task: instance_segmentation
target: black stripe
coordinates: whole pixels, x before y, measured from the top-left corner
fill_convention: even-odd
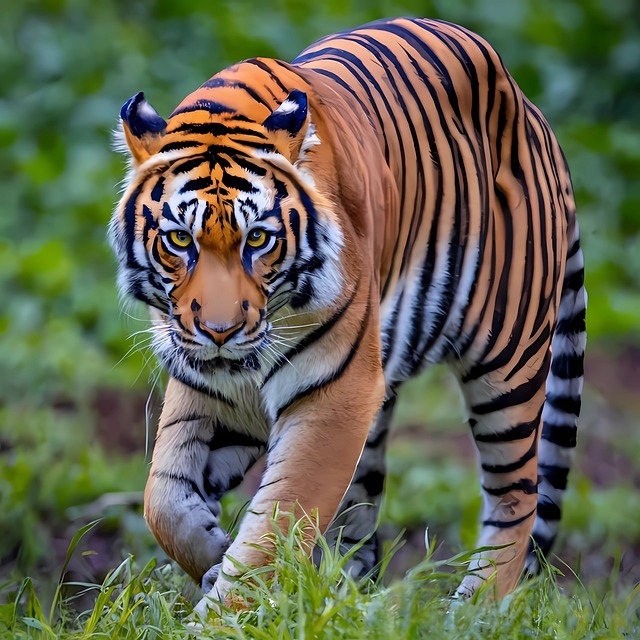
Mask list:
[[[188,159],[178,163],[173,166],[171,170],[174,175],[178,175],[183,173],[187,173],[193,169],[201,165],[205,158],[204,156],[198,156],[194,157],[191,157]]]
[[[560,394],[547,394],[546,401],[551,406],[559,411],[577,416],[580,414],[581,404],[581,400],[580,396],[572,397]]]
[[[559,320],[556,325],[556,334],[559,335],[574,336],[586,331],[586,310],[584,308],[570,317],[565,319]]]
[[[170,421],[166,423],[160,423],[159,428],[162,429],[167,429],[179,424],[190,422],[199,421],[211,421],[213,417],[196,413],[190,413]]]
[[[538,355],[542,348],[549,345],[551,338],[551,331],[549,325],[547,324],[536,339],[524,350],[519,360],[504,378],[505,382],[508,381],[526,365],[528,364],[530,360]],[[553,367],[554,359],[552,355],[551,366]]]
[[[569,251],[567,254],[567,260],[568,260],[578,253],[580,249],[580,243],[579,239],[574,242]]]
[[[362,45],[376,57],[385,70],[387,79],[394,91],[397,102],[408,128],[415,155],[415,167],[418,177],[417,186],[425,185],[425,174],[422,151],[424,146],[421,142],[412,118],[409,117],[408,101],[404,99],[404,94],[408,91],[420,113],[418,122],[429,123],[429,116],[420,97],[409,79],[408,75],[391,49],[369,36],[356,32],[345,37],[346,40],[356,42]],[[400,266],[400,272],[404,272],[415,237],[420,227],[425,207],[426,195],[424,188],[418,188],[415,194],[415,198],[408,227],[409,231]],[[434,106],[439,116],[440,126],[446,131],[446,122],[443,117],[434,89],[418,64],[414,61],[413,68],[426,87],[434,101]],[[427,148],[430,153],[433,165],[440,167],[438,153],[431,127],[423,127],[422,133],[426,133],[428,141]],[[396,81],[391,70],[396,72],[403,84],[399,85]],[[380,28],[394,30],[390,24],[384,27],[380,24]],[[412,56],[409,52],[405,52],[411,61]],[[449,142],[453,145],[454,141],[450,138]],[[416,201],[419,194],[420,200]]]
[[[154,231],[158,229],[159,225],[158,221],[155,218],[149,207],[145,203],[142,207],[142,212],[145,222],[143,229],[143,242],[147,247],[149,240],[149,231],[153,230]]]
[[[203,143],[197,141],[187,140],[180,140],[165,144],[158,153],[162,153],[175,150],[179,150],[187,148],[192,148],[202,146]]]
[[[256,437],[223,427],[224,428],[216,428],[213,436],[209,443],[210,450],[214,451],[229,447],[250,447],[259,448],[266,447],[266,442]]]
[[[493,216],[483,216],[483,227],[480,237],[485,239],[481,244],[482,248],[478,264],[485,258],[485,248],[488,243],[486,238],[490,237],[491,250],[488,254],[487,258],[490,262],[490,271],[487,282],[491,283],[495,282],[495,277],[497,264],[496,243],[496,237],[494,229],[494,221]],[[492,298],[493,291],[491,284],[484,289],[485,294],[482,309],[470,330],[466,331],[463,339],[458,346],[458,352],[460,361],[474,342],[479,331],[482,321],[486,314],[487,309]],[[479,279],[477,276],[473,284],[475,298],[475,289]],[[480,274],[479,268],[476,275]]]
[[[180,382],[191,388],[208,396],[209,397],[221,402],[232,408],[235,408],[235,403],[231,399],[224,396],[220,391],[211,388],[203,384],[195,382],[187,377],[188,371],[181,371],[173,367],[170,370],[171,375]]]
[[[164,190],[164,184],[165,180],[164,176],[160,176],[157,180],[151,192],[151,197],[153,201],[158,202],[161,200]]]
[[[276,413],[275,422],[281,417],[282,413],[294,404],[311,394],[328,386],[340,378],[344,373],[358,351],[363,338],[368,329],[368,322],[371,310],[369,302],[361,322],[360,329],[347,355],[335,371],[325,378],[301,390],[284,405],[280,406]]]
[[[240,81],[234,81],[215,76],[202,85],[202,88],[210,88],[225,87],[243,90],[255,101],[271,109],[271,105],[254,90],[251,86]]]
[[[536,494],[538,491],[537,484],[529,479],[524,478],[510,485],[497,488],[491,488],[483,485],[483,491],[494,496],[502,496],[513,491],[522,491],[527,494]]]
[[[388,141],[384,130],[382,117],[375,103],[369,84],[353,71],[350,65],[344,60],[327,56],[327,60],[332,60],[337,62],[350,72],[355,80],[360,84],[369,98],[370,105],[377,117],[379,126],[377,128],[371,114],[355,89],[345,81],[342,77],[327,70],[319,68],[314,70],[314,72],[329,78],[346,90],[359,105],[374,130],[379,131],[384,143],[385,160],[388,164],[390,158]]]
[[[191,488],[204,502],[208,499],[196,482],[192,479],[180,474],[167,471],[159,471],[155,471],[151,474],[155,477],[166,479],[185,484]]]
[[[546,521],[559,521],[561,518],[561,508],[544,496],[540,496],[540,500],[537,507],[537,513],[538,517]]]
[[[356,295],[358,288],[358,283],[357,283],[351,296],[342,307],[335,311],[329,320],[306,336],[294,347],[290,349],[285,353],[283,358],[273,366],[263,379],[263,385],[279,370],[284,363],[318,340],[334,327],[350,306]]]
[[[553,444],[566,448],[572,448],[576,446],[577,442],[577,427],[575,426],[558,425],[550,423],[544,422],[543,426],[542,437],[545,440]]]
[[[584,270],[580,268],[580,270],[566,277],[565,278],[563,284],[563,292],[569,290],[578,292],[583,287],[584,283]]]
[[[388,435],[389,431],[388,425],[384,428],[380,428],[378,432],[373,439],[368,439],[365,446],[370,450],[374,449],[381,445],[386,439]]]
[[[549,483],[554,489],[565,490],[567,486],[567,481],[569,470],[568,468],[555,465],[550,465],[542,463],[539,463],[538,473],[539,471],[539,480],[543,479],[549,482]]]
[[[177,108],[170,114],[170,118],[180,114],[196,111],[204,110],[214,114],[233,113],[233,110],[229,107],[219,103],[205,99],[198,99],[193,104],[185,106],[181,108]]]
[[[583,355],[562,353],[560,354],[557,353],[553,355],[551,363],[551,373],[558,378],[567,380],[582,377],[584,374],[584,368]]]
[[[363,486],[368,496],[374,497],[379,495],[383,492],[385,476],[383,471],[375,469],[376,470],[371,470],[364,476],[356,481],[355,484],[359,484]]]
[[[366,92],[370,103],[380,122],[379,130],[383,133],[385,131],[384,122],[375,102],[376,97],[382,101],[389,120],[395,133],[400,163],[400,180],[399,189],[400,201],[398,205],[398,211],[403,212],[405,208],[406,184],[407,175],[406,158],[404,147],[404,140],[399,127],[394,109],[387,98],[385,89],[381,86],[363,61],[353,54],[334,47],[329,47],[309,55],[313,57],[321,57],[328,60],[334,60],[347,69]],[[355,90],[346,83],[343,79],[321,69],[315,71],[331,77],[342,85],[351,93],[361,106],[365,114],[370,118],[370,112],[361,101]],[[395,272],[395,259],[400,238],[398,234],[392,254],[392,263],[389,269],[389,275]],[[385,299],[390,282],[387,278],[382,288],[381,299]],[[385,159],[389,162],[389,154],[387,141],[385,136]],[[306,56],[301,56],[296,60],[304,62]],[[358,73],[355,72],[347,62],[349,62]],[[372,87],[375,92],[375,97],[371,92]],[[365,44],[359,43],[363,48]]]
[[[243,192],[250,193],[254,193],[259,190],[248,180],[242,177],[233,175],[226,172],[223,176],[222,181],[228,188]]]
[[[536,532],[533,533],[533,538],[543,555],[547,554],[551,548],[555,539],[555,535],[551,536],[550,537]],[[532,552],[533,550],[533,545],[530,545],[529,551]]]
[[[492,433],[478,434],[473,434],[475,442],[496,443],[514,441],[528,438],[536,429],[540,423],[542,406],[534,419],[529,422],[520,423],[515,425],[504,431]]]
[[[265,176],[267,172],[265,168],[255,164],[252,160],[237,152],[234,156],[234,161],[238,166],[242,168],[246,171],[254,174],[260,176]]]
[[[266,135],[259,131],[248,127],[234,126],[233,120],[222,122],[192,123],[186,122],[182,124],[173,131],[178,132],[183,132],[193,134],[211,135],[218,137],[222,137],[238,135],[246,135],[266,139]]]
[[[265,488],[276,484],[288,478],[287,476],[283,476],[283,477],[277,479],[269,482],[260,484],[258,491],[259,491]]]
[[[488,292],[487,303],[490,295],[494,302],[494,310],[491,329],[483,351],[478,360],[478,364],[472,367],[466,375],[461,378],[463,383],[476,379],[491,371],[491,366],[484,362],[486,356],[490,353],[504,328],[506,313],[506,303],[509,297],[509,279],[513,250],[512,244],[513,232],[513,226],[506,196],[500,189],[496,189],[495,194],[502,213],[502,220],[505,227],[504,235],[507,240],[504,244],[504,258],[501,272],[498,278],[496,288]],[[492,254],[492,260],[495,261],[495,248]],[[495,263],[492,263],[492,267],[495,273]],[[495,244],[495,231],[492,235]],[[492,282],[496,279],[494,274]]]
[[[530,380],[488,402],[477,405],[471,406],[471,413],[479,415],[484,415],[505,409],[514,406],[526,404],[532,399],[545,382],[548,373],[551,354],[548,351],[540,368]]]
[[[125,204],[124,213],[126,232],[126,238],[125,238],[127,254],[127,266],[131,268],[138,268],[140,266],[135,258],[134,249],[133,249],[135,241],[136,210],[137,200],[142,190],[142,185],[139,185],[133,192]]]
[[[528,451],[516,461],[512,463],[495,465],[483,464],[481,465],[483,470],[487,472],[496,474],[509,473],[517,470],[524,466],[526,463],[536,456],[537,450],[537,439],[534,438]]]
[[[212,182],[211,178],[207,176],[202,177],[193,179],[186,182],[180,189],[180,193],[184,193],[190,191],[197,191],[211,186]]]
[[[515,526],[523,522],[532,516],[536,513],[536,508],[535,508],[527,514],[519,518],[509,521],[487,520],[482,521],[483,526],[490,526],[502,529],[506,528],[510,528]]]
[[[254,58],[253,59],[245,60],[244,63],[253,65],[259,68],[267,73],[270,77],[279,87],[284,93],[289,93],[290,91],[282,82],[279,78],[268,65],[261,60]]]
[[[530,173],[530,182],[535,188],[539,209],[555,217],[555,208],[552,195],[553,191],[548,174],[544,166],[544,160],[545,154],[542,149],[540,141],[531,123],[530,111],[525,101],[525,127],[529,146],[528,150],[532,169]],[[541,254],[539,266],[541,270],[537,277],[540,287],[536,316],[533,325],[532,333],[537,332],[547,316],[550,304],[555,298],[555,284],[557,280],[556,271],[557,261],[552,259],[554,275],[551,281],[554,285],[551,296],[546,293],[549,271],[549,248],[556,252],[555,236],[551,239],[547,238],[547,221],[548,215],[537,216],[540,225],[538,246]],[[543,193],[543,183],[546,183],[546,189]],[[556,225],[551,224],[552,232]]]
[[[393,89],[395,100],[409,130],[410,140],[407,141],[407,147],[413,146],[415,157],[415,167],[419,176],[418,184],[424,184],[425,180],[419,136],[416,130],[404,98],[404,93],[408,90],[425,123],[429,118],[419,97],[402,66],[390,49],[374,38],[358,31],[346,35],[344,39],[358,44],[371,53],[386,72],[386,79]],[[395,238],[390,269],[390,274],[396,271],[396,262],[400,259],[399,271],[404,273],[413,240],[420,224],[413,219],[416,213],[423,214],[426,195],[423,188],[420,192],[420,204],[413,204],[408,236],[398,233]],[[402,175],[401,201],[399,211],[405,212],[405,195],[408,195],[406,155],[404,140],[399,133],[397,124],[398,116],[397,110],[391,110],[385,98],[385,104],[397,133]],[[440,164],[437,149],[430,127],[426,127],[422,130],[427,136],[432,157],[432,164],[438,168]],[[390,281],[386,280],[382,288],[381,299],[385,299]],[[432,228],[437,226],[439,207],[435,207]],[[433,97],[435,91],[428,82],[424,85]],[[396,72],[402,82],[402,86],[398,85],[392,72]],[[404,250],[400,253],[399,248],[400,240],[405,240]],[[434,108],[440,114],[438,99],[434,99]],[[446,132],[446,122],[442,117],[439,123]],[[383,90],[383,96],[387,93]]]

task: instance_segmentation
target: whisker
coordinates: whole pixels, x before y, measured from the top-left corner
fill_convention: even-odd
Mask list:
[[[307,316],[310,315],[306,312],[296,312],[273,319],[275,320],[272,321],[281,321],[292,318],[297,317]]]
[[[157,384],[162,374],[163,370],[162,363],[159,362],[151,375],[156,372],[145,406],[145,453],[144,457],[146,462],[149,451],[149,442],[150,424],[152,416],[151,411],[151,401]]]
[[[288,357],[277,348],[277,346],[271,343],[265,343],[265,347],[273,352],[278,356],[278,360],[281,358],[285,360],[297,373],[299,373],[297,369],[288,358]]]
[[[279,331],[286,330],[295,330],[303,328],[314,327],[318,327],[322,325],[319,323],[307,323],[309,324],[293,325],[278,326],[274,327]],[[272,321],[272,327],[274,324]]]

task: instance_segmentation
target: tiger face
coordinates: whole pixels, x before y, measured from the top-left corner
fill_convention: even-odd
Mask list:
[[[312,322],[308,320],[320,309],[329,307],[341,289],[340,252],[342,244],[341,230],[326,200],[315,190],[312,176],[304,171],[305,158],[319,142],[308,116],[306,95],[296,91],[261,124],[250,122],[235,112],[213,115],[205,109],[174,113],[166,124],[139,93],[122,108],[122,129],[132,160],[129,185],[113,216],[109,235],[120,264],[119,282],[122,290],[150,305],[155,328],[154,349],[171,375],[195,387],[214,387],[212,379],[221,374],[258,374],[267,370]]]

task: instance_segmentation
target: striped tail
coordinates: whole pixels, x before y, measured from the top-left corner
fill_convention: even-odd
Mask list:
[[[578,224],[574,216],[569,228],[570,249],[568,253],[562,292],[555,332],[552,342],[552,359],[546,383],[546,399],[542,415],[543,427],[539,448],[538,481],[538,500],[537,515],[533,530],[533,539],[544,554],[548,553],[556,537],[561,513],[561,505],[576,444],[578,417],[580,412],[583,383],[583,364],[586,341],[585,317],[587,298],[584,282],[584,260],[580,244]],[[531,573],[537,573],[540,568],[532,545],[526,567]]]

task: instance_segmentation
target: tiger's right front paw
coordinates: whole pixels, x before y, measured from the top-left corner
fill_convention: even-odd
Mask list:
[[[219,562],[211,567],[204,575],[202,579],[201,588],[204,594],[211,592],[220,574],[221,562]]]

